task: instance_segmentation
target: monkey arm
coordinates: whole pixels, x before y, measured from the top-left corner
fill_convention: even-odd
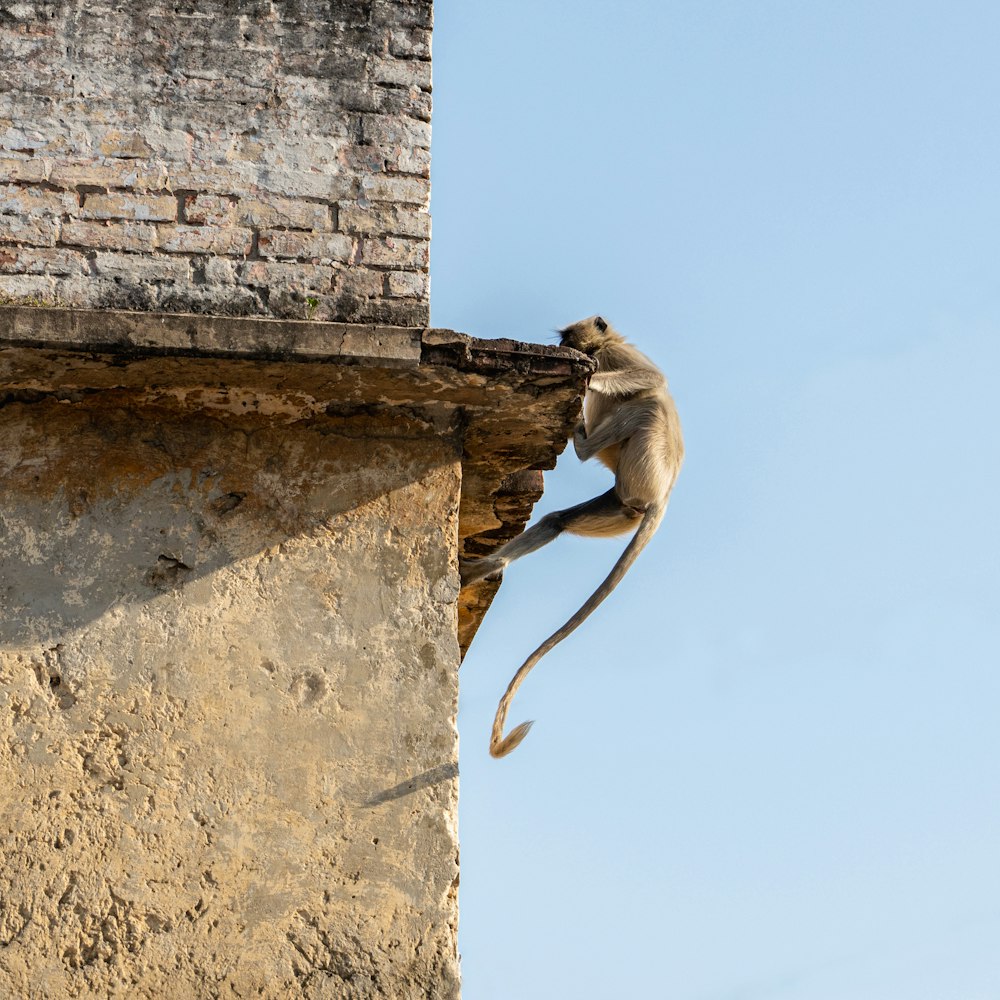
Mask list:
[[[632,436],[641,424],[648,411],[648,406],[637,403],[626,403],[619,404],[615,411],[603,420],[588,433],[582,423],[576,426],[573,441],[577,456],[581,461],[585,461],[607,448],[623,442]]]
[[[660,388],[665,385],[664,375],[654,368],[640,367],[595,372],[590,378],[588,389],[610,397],[622,397],[631,395],[639,391]]]

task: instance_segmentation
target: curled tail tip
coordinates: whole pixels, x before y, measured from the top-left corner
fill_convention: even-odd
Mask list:
[[[506,756],[519,746],[530,730],[534,723],[533,721],[527,721],[517,726],[504,738],[500,740],[491,740],[489,751],[493,758],[498,759]]]

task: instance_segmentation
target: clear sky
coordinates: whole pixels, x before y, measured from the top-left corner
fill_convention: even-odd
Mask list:
[[[604,576],[624,542],[563,539],[511,568],[461,671],[461,943],[465,1000],[779,1000],[997,1000],[1000,996],[1000,4],[992,0],[665,0],[641,2],[437,0],[434,48],[432,322],[480,336],[547,342],[554,328],[599,311],[665,369],[684,422],[689,456],[660,533],[614,596],[528,678],[510,718],[538,723],[515,755],[497,763],[485,751],[496,702],[520,661],[576,608]],[[610,478],[596,463],[581,465],[570,450],[550,474],[538,514],[604,492]]]

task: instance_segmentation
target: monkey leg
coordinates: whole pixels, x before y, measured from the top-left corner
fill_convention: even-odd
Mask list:
[[[613,537],[632,531],[642,518],[643,510],[628,505],[621,500],[614,487],[604,494],[594,499],[556,513],[563,516],[560,530],[576,535],[587,537]]]
[[[567,509],[546,514],[539,522],[488,556],[475,560],[461,560],[460,567],[463,585],[501,572],[509,563],[546,545],[565,531],[572,534],[594,537],[611,537],[633,530],[643,513],[624,504],[613,488],[600,496]]]

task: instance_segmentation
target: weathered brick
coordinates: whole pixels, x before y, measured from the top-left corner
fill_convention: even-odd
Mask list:
[[[341,151],[348,142],[346,133],[344,137],[303,135],[289,129],[280,134],[258,134],[240,139],[231,155],[234,161],[245,160],[253,164],[256,169],[273,168],[301,173],[312,172],[334,174],[339,171],[339,158]]]
[[[225,228],[180,225],[159,228],[157,241],[159,249],[163,251],[185,253],[203,253],[227,255],[246,255],[250,253],[252,242],[252,231],[244,228]]]
[[[363,239],[361,249],[361,261],[371,266],[390,266],[399,268],[414,267],[427,267],[429,262],[429,247],[427,241],[411,240],[403,237],[387,237]]]
[[[431,127],[429,123],[398,115],[363,115],[361,119],[363,138],[365,142],[382,146],[403,145],[413,147],[429,148],[431,140]]]
[[[376,82],[405,87],[415,87],[427,91],[431,91],[432,75],[430,62],[407,59],[398,59],[390,57],[371,60],[371,79]]]
[[[334,46],[322,51],[312,46],[303,46],[296,52],[287,52],[284,64],[291,73],[302,76],[316,76],[320,78],[342,80],[358,80],[363,78],[366,72],[365,53],[360,51],[353,51],[341,46]]]
[[[385,273],[380,271],[374,271],[357,266],[346,269],[338,270],[335,275],[334,287],[338,295],[343,294],[366,298],[380,297],[384,292],[385,280]]]
[[[433,6],[430,0],[424,2],[402,3],[377,3],[372,16],[380,23],[397,26],[422,28],[428,30],[432,27],[433,13]]]
[[[56,279],[50,276],[32,275],[17,275],[0,273],[0,304],[6,299],[17,301],[31,301],[38,304],[55,304]]]
[[[396,88],[365,83],[341,86],[339,96],[342,106],[347,110],[376,113],[393,114],[402,114],[412,118],[428,122],[431,120],[432,100],[430,93],[411,89],[403,90]]]
[[[354,242],[350,236],[338,233],[309,233],[287,230],[268,230],[260,233],[259,240],[259,251],[261,256],[267,258],[307,258],[319,263],[346,262],[350,260],[354,252]]]
[[[223,105],[233,102],[252,105],[260,101],[266,100],[268,87],[266,83],[246,81],[230,78],[219,77],[212,79],[193,77],[178,79],[178,93],[187,102],[209,102]],[[217,60],[218,49],[216,52],[206,53],[205,59]],[[216,71],[202,68],[201,73]]]
[[[58,160],[52,163],[49,179],[52,184],[58,187],[69,188],[81,186],[109,188],[127,188],[146,191],[164,191],[167,187],[167,169],[162,163],[145,162],[134,160],[80,161],[62,162]]]
[[[60,224],[59,220],[51,217],[8,215],[0,215],[0,240],[42,247],[53,247],[59,238]]]
[[[354,170],[362,174],[375,174],[385,170],[401,174],[416,174],[422,177],[431,177],[431,150],[420,146],[412,146],[407,143],[399,143],[387,142],[368,145],[350,147],[345,151],[344,160]]]
[[[31,248],[13,247],[0,245],[0,272],[13,274],[52,275],[57,276],[86,273],[89,269],[87,258],[84,254],[61,248]]]
[[[429,321],[429,307],[426,302],[410,299],[389,299],[379,295],[368,298],[346,292],[336,294],[336,308],[338,316],[345,322],[362,323],[384,323],[403,326],[426,326]]]
[[[89,194],[85,196],[83,205],[79,212],[80,217],[86,219],[118,219],[138,221],[175,221],[177,214],[177,199],[170,195],[138,195],[118,192],[105,194]]]
[[[427,212],[419,209],[380,202],[370,203],[363,207],[354,202],[340,202],[338,206],[338,227],[342,232],[370,235],[394,235],[425,238],[429,238],[431,234],[431,217]]]
[[[189,223],[199,225],[224,226],[232,225],[235,219],[236,199],[212,194],[194,194],[183,197],[183,212],[185,220]]]
[[[362,188],[365,197],[372,201],[383,201],[426,206],[429,202],[430,194],[430,184],[428,179],[410,176],[383,174],[375,174],[362,179]]]
[[[351,173],[362,177],[378,173],[386,169],[386,153],[377,147],[367,144],[357,144],[346,147],[342,155],[342,162]]]
[[[235,284],[237,280],[236,273],[237,262],[223,258],[209,257],[204,263],[203,273],[205,281],[208,285],[228,285]]]
[[[392,56],[404,58],[410,58],[431,59],[431,31],[418,28],[397,28],[390,31],[389,40],[389,51]]]
[[[236,209],[236,218],[240,224],[258,227],[272,227],[281,226],[310,230],[329,231],[331,227],[330,209],[328,205],[274,197],[266,200],[250,199],[240,199]]]
[[[386,277],[386,290],[388,295],[392,297],[426,298],[429,291],[429,276],[423,272],[402,271],[398,272],[387,272]]]
[[[124,159],[147,159],[154,153],[152,148],[140,132],[121,132],[115,131],[105,135],[100,144],[100,150],[105,156],[116,157]]]
[[[151,125],[145,123],[140,131],[133,129],[113,129],[102,136],[99,143],[100,150],[106,156],[130,159],[146,159],[154,157],[172,162],[186,162],[190,154],[191,136],[187,129],[172,129]]]
[[[228,165],[200,164],[196,166],[169,166],[166,186],[174,191],[184,190],[236,195],[247,192],[257,180],[256,172],[248,167],[234,169]]]
[[[50,161],[35,157],[23,159],[0,157],[0,184],[5,184],[9,182],[19,182],[40,183],[48,180],[48,172],[51,166]]]
[[[66,306],[86,308],[148,310],[156,308],[157,285],[145,285],[139,280],[126,277],[117,279],[104,278],[91,274],[86,276],[72,276],[55,279],[55,295]]]
[[[190,273],[187,259],[155,256],[124,255],[112,253],[97,253],[94,262],[98,275],[107,278],[127,280],[133,282],[160,281],[179,281],[186,280]]]
[[[365,322],[384,323],[402,326],[427,327],[430,323],[430,309],[427,301],[407,299],[383,299],[372,300],[370,311],[371,315],[365,317]]]
[[[356,193],[357,178],[338,165],[338,173],[313,172],[306,170],[289,170],[265,166],[261,166],[252,184],[248,185],[257,200],[266,200],[280,195],[291,200],[307,198],[318,199],[330,202],[349,197]]]
[[[271,286],[309,289],[322,291],[329,290],[332,282],[332,272],[330,267],[303,263],[286,263],[267,261],[253,261],[245,266],[241,275],[241,281],[248,285],[267,287]]]
[[[59,128],[53,127],[55,123],[45,117],[39,106],[39,99],[24,93],[12,90],[0,93],[0,149],[37,153],[60,139]]]
[[[69,220],[62,225],[61,242],[68,245],[107,250],[114,250],[126,252],[152,251],[156,244],[156,228],[142,223],[124,222],[104,222]]]
[[[297,105],[313,105],[321,107],[328,107],[332,105],[336,94],[340,92],[341,83],[286,72],[282,81],[282,99]],[[351,86],[359,86],[364,85],[352,81]]]
[[[165,312],[204,313],[233,316],[248,316],[274,314],[265,308],[262,300],[255,290],[231,284],[223,286],[200,283],[180,282],[156,287],[152,291],[156,308]]]
[[[77,211],[78,199],[73,194],[28,186],[10,184],[0,186],[0,213],[18,214],[27,216],[48,215],[58,216]]]
[[[403,173],[416,175],[429,178],[431,157],[429,149],[417,148],[411,148],[403,146],[397,146],[384,152],[383,159],[386,168]]]
[[[268,310],[272,315],[279,318],[309,320],[330,320],[336,317],[335,304],[330,300],[328,288],[323,290],[296,288],[279,288],[270,289],[267,296]]]

